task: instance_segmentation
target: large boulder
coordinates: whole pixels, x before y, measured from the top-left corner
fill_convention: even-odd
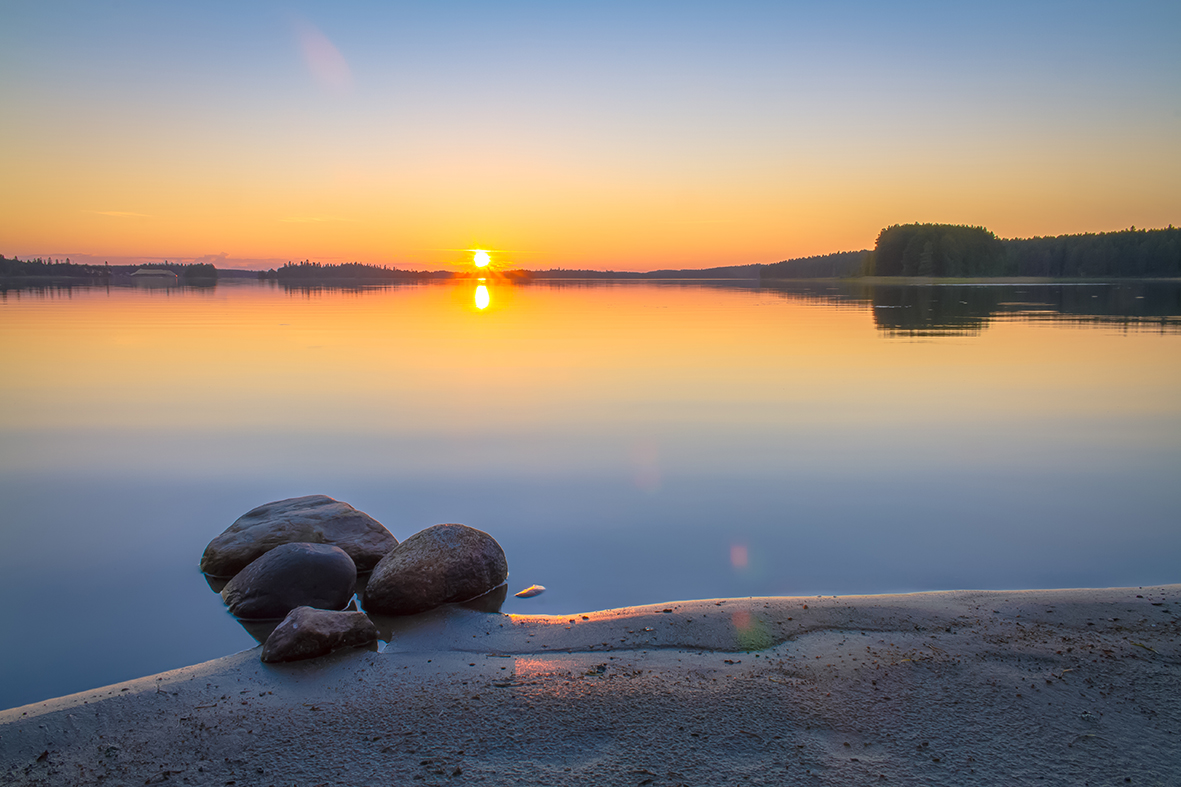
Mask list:
[[[312,495],[268,503],[247,512],[207,545],[199,566],[203,572],[214,577],[232,577],[261,555],[281,544],[298,542],[331,544],[341,548],[352,558],[358,570],[367,572],[398,543],[394,536],[380,523],[349,505],[323,495]]]
[[[260,659],[265,662],[285,662],[324,656],[339,648],[364,646],[377,641],[378,633],[374,624],[363,612],[347,611],[330,611],[301,606],[292,610],[265,640]]]
[[[462,602],[481,596],[504,583],[508,575],[507,561],[503,550],[493,537],[482,531],[460,524],[440,524],[428,528],[407,538],[382,559],[374,568],[364,593],[363,604],[367,611],[388,615],[409,615],[425,611],[446,603]]]
[[[240,571],[220,593],[233,615],[245,619],[275,619],[283,617],[296,607],[307,606],[332,610],[342,610],[354,595],[356,584],[356,568],[351,558],[340,548],[326,544],[293,543],[276,546]]]

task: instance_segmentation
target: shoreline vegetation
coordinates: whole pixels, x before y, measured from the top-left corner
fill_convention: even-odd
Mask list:
[[[513,269],[485,274],[506,281],[589,280],[700,280],[769,283],[797,280],[851,279],[867,284],[1057,283],[1075,281],[1181,279],[1181,228],[1137,229],[1022,239],[1000,239],[984,227],[919,223],[889,226],[881,231],[872,250],[847,251],[768,263],[693,269],[668,269],[645,272],[562,269],[538,270]],[[264,271],[219,269],[210,264],[155,263],[143,265],[86,265],[53,259],[18,260],[0,256],[0,287],[84,284],[131,285],[146,272],[176,275],[175,283],[190,286],[211,286],[224,279],[262,279],[289,285],[357,285],[474,278],[478,273],[410,270],[360,263],[326,264],[307,260]]]
[[[393,634],[384,650],[348,649],[318,660],[271,665],[260,662],[256,649],[193,666],[0,712],[0,781],[24,785],[142,783],[256,784],[377,783],[396,775],[407,783],[658,785],[737,783],[880,784],[1174,784],[1181,773],[1176,753],[1181,719],[1181,584],[1139,588],[933,592],[898,595],[708,599],[560,616],[487,614],[450,606],[420,615]]]

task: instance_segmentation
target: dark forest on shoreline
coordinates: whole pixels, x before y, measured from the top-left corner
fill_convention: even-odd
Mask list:
[[[1124,231],[1004,240],[982,227],[933,224],[910,224],[889,226],[880,233],[874,251],[868,257],[865,273],[878,276],[989,277],[1106,278],[1181,277],[1181,229],[1138,230],[1133,227]]]

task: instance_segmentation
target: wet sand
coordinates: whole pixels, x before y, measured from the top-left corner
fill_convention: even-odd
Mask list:
[[[312,662],[264,666],[256,649],[176,671],[0,712],[0,782],[8,784],[208,784],[212,785],[497,784],[659,785],[748,784],[1062,784],[1180,784],[1181,760],[1181,585],[1125,589],[925,593],[912,595],[706,600],[561,616],[510,616],[453,609],[386,623],[393,638],[384,652],[350,651]]]

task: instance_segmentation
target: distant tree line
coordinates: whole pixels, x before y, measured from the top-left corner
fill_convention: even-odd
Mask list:
[[[918,223],[888,226],[880,232],[873,250],[851,251],[786,260],[772,264],[632,272],[555,269],[540,271],[514,270],[495,274],[508,279],[716,279],[773,281],[795,279],[850,278],[864,275],[963,278],[986,277],[1105,278],[1153,277],[1181,278],[1181,228],[1119,231],[1021,239],[1000,239],[984,227],[945,224]],[[220,272],[211,264],[154,263],[145,265],[76,265],[67,260],[37,258],[25,261],[0,255],[0,280],[120,281],[143,267],[174,271],[183,283],[197,285],[215,282]],[[416,271],[359,263],[327,264],[306,260],[263,272],[221,271],[226,276],[256,275],[261,279],[298,284],[407,281],[472,276],[474,272]]]
[[[1166,229],[1146,230],[1129,229],[1115,232],[1008,240],[1004,241],[1006,275],[1057,277],[1181,277],[1181,229],[1170,226]]]
[[[554,268],[553,269],[533,271],[522,269],[516,269],[503,272],[505,278],[519,280],[580,279],[641,279],[649,277],[646,273]]]
[[[761,266],[760,277],[765,280],[780,279],[841,278],[862,275],[871,251],[867,250],[834,253],[786,260]]]
[[[73,282],[104,282],[126,278],[138,270],[147,269],[168,270],[176,274],[182,283],[198,285],[216,282],[219,273],[214,265],[206,263],[187,264],[171,263],[152,263],[144,265],[74,264],[68,258],[64,260],[36,258],[30,260],[10,259],[0,255],[0,279],[13,280],[51,280]]]
[[[649,280],[674,279],[758,279],[761,266],[755,265],[717,267],[704,269],[666,269],[644,272],[627,272],[556,268],[538,271],[519,270],[509,271],[505,275],[510,278],[546,280],[547,279],[630,279]]]
[[[972,277],[1004,275],[1003,267],[1005,255],[1004,244],[992,232],[982,227],[938,224],[891,225],[880,232],[870,262],[870,269],[874,275],[885,276]]]
[[[257,275],[263,280],[272,279],[282,282],[303,283],[329,281],[381,281],[446,278],[450,277],[450,273],[443,271],[426,272],[397,269],[393,267],[372,265],[357,262],[334,264],[327,264],[307,260],[297,263],[287,263],[279,268],[261,272]]]
[[[109,266],[87,265],[72,264],[69,259],[61,260],[36,258],[22,261],[18,258],[6,258],[0,254],[0,278],[46,278],[91,279],[109,276]]]
[[[866,258],[865,273],[878,276],[991,277],[997,276],[1069,278],[1181,277],[1181,229],[1138,230],[1133,227],[1123,231],[1002,240],[983,227],[941,224],[908,224],[887,226],[878,236],[874,251]]]
[[[178,275],[182,281],[196,283],[215,282],[218,277],[218,272],[215,266],[209,263],[198,263],[194,264],[180,266],[181,269]],[[169,268],[176,272],[176,267]]]

